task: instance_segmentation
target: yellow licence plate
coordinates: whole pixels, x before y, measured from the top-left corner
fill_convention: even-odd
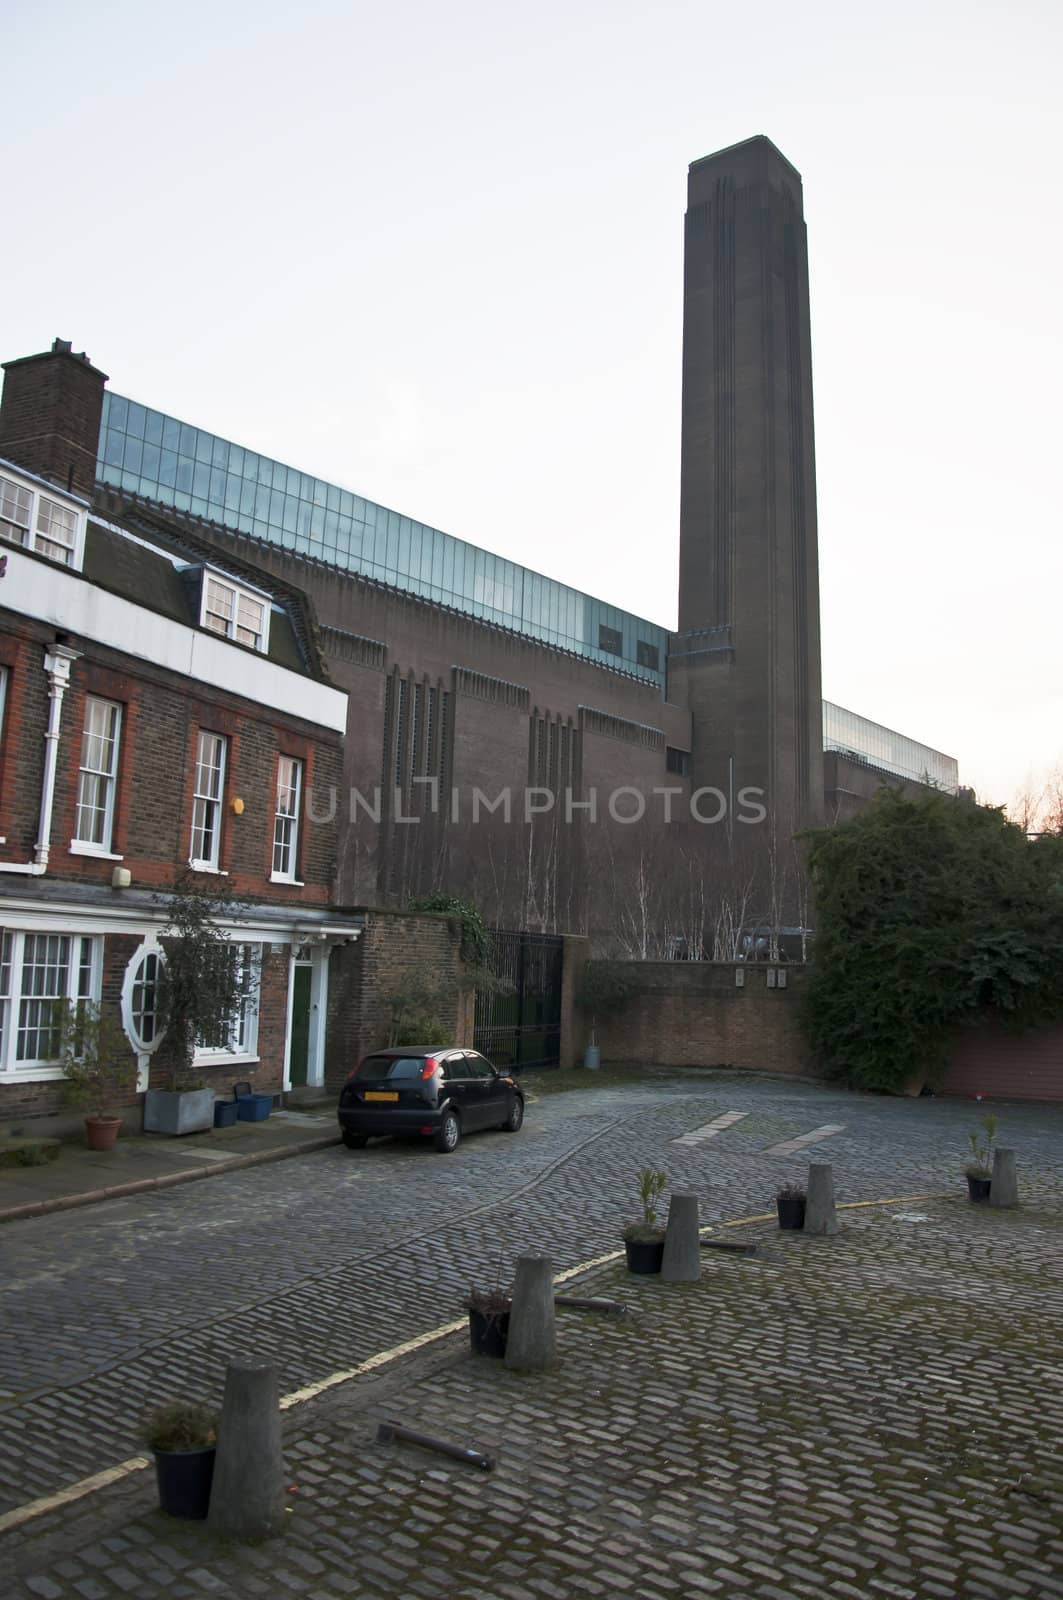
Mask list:
[[[386,1102],[397,1102],[399,1097],[397,1092],[386,1092],[366,1091],[363,1098],[367,1101]]]

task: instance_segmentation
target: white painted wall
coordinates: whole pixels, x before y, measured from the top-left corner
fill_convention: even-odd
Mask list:
[[[176,673],[245,698],[264,707],[296,716],[340,733],[346,729],[347,694],[235,646],[224,639],[169,619],[133,602],[101,590],[75,572],[31,558],[14,547],[6,550],[7,573],[0,581],[0,603],[50,625],[150,662]]]

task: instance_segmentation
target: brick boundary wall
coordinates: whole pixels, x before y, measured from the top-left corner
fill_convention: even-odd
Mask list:
[[[371,910],[366,913],[366,929],[355,944],[339,948],[333,955],[330,963],[325,1078],[325,1088],[338,1092],[351,1067],[368,1051],[386,1043],[390,1013],[387,997],[410,974],[419,970],[430,974],[434,981],[455,983],[454,1041],[473,1043],[463,1038],[469,1003],[456,992],[460,973],[460,925],[455,919],[436,914]]]
[[[944,1095],[1056,1102],[1063,1102],[1063,1023],[1021,1034],[1009,1033],[991,1022],[965,1031],[957,1037],[939,1092]]]
[[[638,979],[639,991],[618,1014],[597,1027],[603,1063],[647,1062],[668,1066],[729,1066],[789,1075],[816,1076],[810,1054],[799,1027],[798,1013],[807,973],[801,965],[789,965],[770,969],[763,963],[635,962],[623,963]],[[785,973],[786,988],[768,987],[768,970]],[[584,1015],[580,1049],[588,1040],[590,1019]]]

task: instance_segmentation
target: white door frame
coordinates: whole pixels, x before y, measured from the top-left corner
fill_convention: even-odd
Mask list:
[[[285,1092],[291,1089],[290,1070],[295,975],[297,968],[308,967],[311,972],[307,1061],[307,1088],[321,1088],[324,1084],[324,1055],[327,1026],[328,968],[331,943],[292,944],[289,964],[283,1086]]]

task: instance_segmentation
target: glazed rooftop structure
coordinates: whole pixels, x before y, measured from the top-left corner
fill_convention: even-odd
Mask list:
[[[664,687],[668,633],[665,629],[346,490],[108,391],[104,396],[97,471],[100,481],[171,507],[219,522],[307,557],[356,572],[538,640],[596,659]]]
[[[304,556],[366,576],[532,638],[567,649],[656,684],[664,695],[669,638],[668,630],[344,489],[107,390],[104,395],[97,470],[99,481],[175,509],[212,520]],[[956,792],[959,779],[956,759],[824,700],[823,705],[823,749],[842,752],[884,772]]]

